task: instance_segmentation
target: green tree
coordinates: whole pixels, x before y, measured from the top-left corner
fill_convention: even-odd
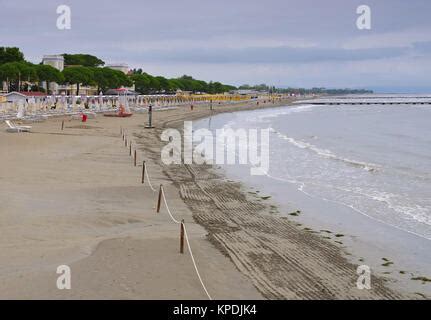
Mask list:
[[[8,63],[0,65],[0,80],[2,81],[6,81],[8,89],[9,92],[11,87],[11,82],[14,81],[19,78],[19,70],[15,64],[11,63]]]
[[[19,62],[10,62],[0,65],[0,77],[2,81],[7,81],[9,90],[14,90],[21,91],[21,82],[24,81],[30,81],[28,82],[36,81],[38,78],[35,67],[33,64],[23,61]]]
[[[177,79],[169,79],[169,92],[177,92],[175,91],[179,89],[182,90],[184,89],[182,83]]]
[[[0,64],[2,64],[10,62],[20,62],[24,61],[24,56],[22,52],[16,47],[0,47]]]
[[[225,86],[219,82],[210,82],[209,87],[209,93],[214,94],[219,93],[223,93],[225,90]],[[227,89],[226,91],[228,91]]]
[[[94,78],[93,78],[98,87],[98,91],[105,91],[112,88],[118,88],[122,86],[129,86],[133,84],[132,80],[126,75],[123,72],[106,67],[104,68],[92,68]]]
[[[234,86],[225,85],[219,82],[214,82],[207,83],[201,80],[197,80],[190,76],[184,75],[179,78],[168,79],[159,75],[155,77],[135,69],[130,78],[134,82],[136,91],[142,94],[148,94],[160,92],[173,93],[179,89],[185,91],[215,93],[221,93],[236,89]]]
[[[106,63],[104,61],[100,59],[95,56],[87,54],[65,54],[67,53],[63,54],[64,60],[65,65],[72,66],[76,66],[93,67],[102,66]]]
[[[136,91],[142,94],[147,94],[151,93],[151,78],[148,74],[144,73],[137,73],[131,75],[130,79],[134,82]]]
[[[154,78],[158,81],[158,86],[157,91],[164,92],[168,92],[170,88],[169,85],[169,80],[161,76],[158,76]]]
[[[134,68],[132,71],[132,74],[142,74],[143,72],[143,70],[141,68],[137,69]]]
[[[38,76],[36,70],[36,66],[30,63],[26,62],[15,62],[18,66],[20,73],[19,81],[18,86],[18,90],[22,91],[21,90],[21,87],[22,81],[34,82],[38,80]]]
[[[63,74],[57,69],[49,65],[36,65],[35,67],[36,71],[39,81],[45,81],[48,93],[49,93],[49,88],[50,82],[62,83],[64,80]]]
[[[64,79],[64,83],[71,84],[77,84],[76,95],[80,95],[79,94],[80,85],[90,85],[94,84],[94,74],[91,68],[79,66],[75,66],[77,67],[71,67],[65,68],[62,72]]]

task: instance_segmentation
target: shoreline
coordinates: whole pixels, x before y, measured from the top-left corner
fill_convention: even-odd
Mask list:
[[[271,207],[268,211],[286,217],[295,222],[304,230],[317,234],[331,242],[345,251],[345,257],[354,264],[370,266],[372,272],[385,280],[388,286],[397,291],[406,292],[417,298],[430,297],[430,287],[427,283],[429,267],[430,255],[427,249],[429,245],[429,240],[409,233],[393,226],[359,213],[347,206],[319,198],[318,194],[311,195],[298,189],[298,185],[275,180],[270,177],[260,176],[249,176],[249,166],[237,165],[223,165],[219,169],[221,175],[242,183],[246,188],[245,192],[265,200]],[[228,122],[241,122],[242,115],[226,116],[216,117],[211,120],[212,131],[222,127]],[[208,120],[203,120],[196,123],[196,128],[207,128]],[[245,113],[244,117],[250,117],[259,116],[260,112],[252,112]],[[274,112],[283,109],[275,108]],[[250,128],[245,123],[245,129]]]
[[[266,298],[275,299],[284,299],[288,298],[299,299],[368,298],[401,298],[402,296],[387,288],[383,280],[378,277],[372,279],[376,287],[374,293],[366,292],[353,288],[357,277],[355,266],[346,259],[341,248],[329,245],[308,232],[300,229],[291,221],[286,221],[286,217],[275,217],[269,213],[270,207],[259,203],[246,194],[243,183],[231,183],[211,166],[182,165],[180,166],[164,166],[164,173],[168,175],[171,180],[175,181],[183,199],[188,205],[193,213],[194,219],[209,232],[208,239],[234,263],[239,270],[250,278],[258,289]],[[303,259],[309,270],[303,272],[299,266],[297,258],[290,257],[291,253],[287,252],[284,247],[292,247],[292,243],[288,243],[283,234],[288,231],[297,233],[293,238],[294,245],[301,249],[293,254],[303,255]],[[315,274],[316,278],[311,280],[313,273],[319,273],[323,270],[335,270],[339,272],[337,278],[342,275],[346,284],[338,283],[333,276],[328,273],[325,285],[320,281],[324,276]],[[162,122],[162,128],[170,127],[180,129],[184,116],[177,119],[170,119]],[[266,270],[270,265],[259,265],[259,261],[276,262],[288,265],[288,271],[282,267],[278,270],[273,267],[270,273]],[[310,241],[315,245],[321,246],[318,250],[311,249],[309,253],[300,253]],[[307,290],[297,288],[297,282],[306,282]],[[278,243],[271,241],[275,230]],[[280,273],[279,277],[271,278],[271,273]],[[315,261],[319,255],[326,256],[320,261]],[[193,116],[193,120],[204,118],[200,116]],[[282,286],[274,285],[273,283],[284,282]],[[336,258],[338,262],[334,263],[328,260]],[[239,110],[225,110],[221,112],[231,112]],[[290,277],[287,273],[298,273]],[[149,137],[137,136],[142,140]],[[217,194],[215,199],[211,199],[213,194]],[[290,290],[289,285],[296,289]],[[191,120],[189,116],[186,120]],[[242,247],[237,243],[242,243]]]
[[[171,224],[163,209],[160,215],[154,215],[154,194],[146,187],[137,182],[142,166],[134,168],[121,140],[119,132],[120,125],[136,138],[133,145],[148,164],[152,180],[163,182],[172,210],[188,221],[193,249],[205,283],[215,299],[400,299],[406,296],[388,288],[382,279],[373,276],[373,288],[369,291],[356,289],[356,266],[343,257],[341,249],[298,227],[286,218],[269,214],[269,208],[244,192],[242,184],[231,182],[217,173],[211,166],[179,165],[164,166],[160,161],[160,132],[167,127],[181,127],[183,120],[196,120],[211,114],[208,107],[200,105],[190,112],[186,107],[153,113],[154,130],[143,129],[147,118],[146,114],[136,114],[130,119],[107,119],[102,117],[89,121],[87,129],[66,124],[66,133],[58,132],[61,118],[34,124],[34,133],[27,135],[8,135],[9,154],[4,156],[10,168],[4,168],[0,177],[8,180],[11,185],[1,191],[8,197],[2,210],[2,247],[0,276],[1,298],[11,297],[53,299],[59,298],[168,299],[205,299],[204,295],[187,255],[177,257],[177,227]],[[76,290],[59,292],[55,287],[56,272],[53,267],[62,262],[69,262],[74,273],[82,275],[74,282]],[[213,114],[260,108],[271,108],[278,105],[269,104],[258,106],[221,106]],[[181,271],[181,277],[173,278],[167,275]],[[25,159],[34,154],[31,160],[36,169]],[[30,282],[35,289],[29,290],[26,284]],[[25,195],[25,208],[21,202]],[[16,221],[18,214],[22,222]]]

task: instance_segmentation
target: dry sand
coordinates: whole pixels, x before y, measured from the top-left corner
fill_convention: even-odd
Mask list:
[[[0,299],[206,299],[206,295],[197,277],[187,251],[184,255],[179,254],[179,225],[173,224],[163,207],[159,214],[154,213],[157,196],[147,185],[141,185],[142,160],[146,160],[154,184],[163,184],[171,208],[177,219],[185,219],[196,261],[208,290],[214,299],[270,299],[399,298],[404,297],[388,288],[381,279],[373,278],[372,290],[357,290],[356,285],[356,266],[348,262],[339,248],[313,234],[300,229],[286,218],[269,213],[270,208],[243,192],[241,185],[227,181],[208,166],[185,165],[165,166],[160,162],[160,134],[165,127],[181,127],[183,120],[197,119],[211,114],[207,106],[198,106],[192,112],[187,108],[154,112],[155,129],[143,129],[148,115],[138,114],[126,119],[98,117],[81,126],[78,121],[66,121],[65,130],[61,131],[61,118],[33,124],[32,134],[8,134],[1,127],[0,140]],[[56,268],[64,263],[72,269],[72,290],[58,290]],[[138,167],[133,167],[133,161],[120,136],[120,126],[127,130],[129,138],[133,138],[133,148],[138,150]],[[216,106],[214,113],[244,109],[244,106]]]

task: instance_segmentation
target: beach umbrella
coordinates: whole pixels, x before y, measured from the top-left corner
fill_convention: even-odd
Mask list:
[[[130,110],[129,100],[127,96],[127,89],[124,94],[125,96],[126,103],[125,108],[127,113],[128,113],[132,112]]]
[[[99,93],[99,111],[103,106],[103,94],[101,90]]]
[[[35,110],[36,100],[34,96],[32,96],[32,97],[28,99],[28,110],[32,113],[33,113],[37,110]]]
[[[72,107],[73,109],[76,105],[76,96],[74,95],[73,94],[71,99]]]
[[[81,94],[81,105],[83,106],[87,101],[87,96],[83,94]]]
[[[116,90],[118,94],[118,98],[120,106],[122,105],[125,109],[126,112],[130,112],[127,96],[127,91],[129,91],[125,88],[118,88],[120,89],[116,89]]]
[[[60,100],[62,109],[66,109],[67,105],[67,102],[66,97],[64,91],[61,95]]]
[[[24,100],[19,99],[17,103],[18,107],[17,106],[18,111],[17,114],[17,118],[20,119],[24,117],[25,115],[25,104]]]
[[[51,96],[51,100],[53,106],[56,102],[56,96],[54,94]]]
[[[126,108],[126,99],[124,94],[121,94],[121,96],[119,91],[118,100],[119,105],[125,108]]]

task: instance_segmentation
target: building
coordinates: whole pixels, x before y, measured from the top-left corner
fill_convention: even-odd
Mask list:
[[[191,91],[184,91],[186,90],[177,89],[176,91],[176,95],[179,96],[189,96],[193,94],[193,92]]]
[[[44,55],[43,58],[42,63],[46,65],[50,65],[60,71],[63,71],[65,67],[63,55]],[[50,83],[50,87],[49,90],[55,94],[61,94],[63,93],[67,95],[72,95],[76,94],[76,85],[60,85],[56,83]],[[93,86],[80,86],[80,94],[89,95],[98,95],[97,88]],[[43,88],[47,89],[45,83]]]
[[[42,62],[43,64],[52,66],[60,71],[63,71],[65,67],[63,55],[44,55]],[[76,91],[77,85],[61,85],[54,83],[50,83],[50,87],[49,89],[52,93],[57,94],[75,95]],[[93,86],[85,86],[81,85],[79,95],[98,95],[97,87]],[[124,74],[128,74],[129,70],[129,66],[124,63],[118,63],[106,65],[106,67],[123,72]],[[131,91],[135,90],[134,84],[132,87],[126,88]],[[46,90],[46,83],[44,83],[44,87]]]
[[[266,91],[261,91],[245,89],[241,89],[237,90],[233,90],[233,93],[239,95],[248,95],[255,96],[264,94],[268,94],[268,92]]]
[[[110,89],[108,90],[103,94],[108,95],[124,95],[133,96],[138,95],[138,93],[134,91],[127,88],[118,88],[116,89]]]
[[[122,63],[119,63],[115,64],[109,64],[105,66],[111,69],[122,71],[124,74],[128,74],[129,70],[129,68],[128,64]]]
[[[71,85],[59,85],[56,91],[55,90],[55,94],[63,94],[63,93],[68,96],[76,95],[77,86],[78,85],[75,84]],[[97,88],[96,86],[86,86],[80,85],[79,90],[79,95],[88,95],[86,96],[98,95]]]
[[[49,65],[59,70],[59,71],[63,71],[64,69],[64,59],[63,55],[44,55],[42,61],[43,64],[45,65]]]
[[[64,70],[64,57],[61,55],[44,55],[42,61],[43,65],[49,65],[55,68],[60,71],[60,72]],[[59,90],[59,85],[56,83],[52,82],[47,89],[47,87],[46,83],[43,83],[43,86],[48,93],[48,89],[51,90],[50,91],[57,94]]]
[[[111,69],[120,71],[127,75],[128,74],[129,74],[130,69],[128,64],[124,63],[117,63],[113,64],[109,64],[105,66]],[[135,86],[134,84],[130,87],[124,88],[126,89],[133,92],[135,91]]]
[[[25,100],[31,98],[42,99],[46,97],[46,94],[42,92],[26,92],[28,91],[22,92],[24,91],[18,92],[15,91],[8,93],[3,96],[6,100],[8,102],[16,102],[21,100]]]

